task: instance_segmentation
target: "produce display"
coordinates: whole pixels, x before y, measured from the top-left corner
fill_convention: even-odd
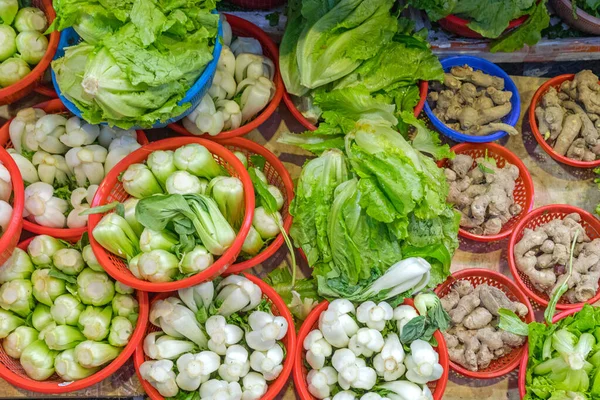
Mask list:
[[[533,45],[541,39],[541,31],[549,26],[550,18],[545,0],[505,1],[486,0],[482,1],[457,0],[447,1],[422,0],[409,0],[408,4],[418,9],[424,10],[432,21],[437,21],[450,15],[454,15],[468,20],[467,27],[486,38],[495,39],[490,48],[490,52],[511,52],[519,49],[526,45]],[[526,15],[527,19],[523,24],[512,30],[507,31],[511,22]]]
[[[428,93],[428,100],[434,115],[452,129],[469,135],[484,136],[499,131],[505,131],[512,135],[516,135],[520,133],[512,126],[501,121],[512,111],[511,99],[513,93],[504,89],[504,78],[493,76],[465,65],[452,67],[450,73],[445,74],[443,83],[434,82],[431,86],[432,90]]]
[[[432,331],[424,335],[415,334],[416,321],[422,318],[418,315],[436,315],[441,307],[439,300],[434,294],[422,294],[415,298],[416,309],[410,305],[401,305],[395,308],[386,302],[375,303],[369,300],[356,306],[346,299],[334,299],[319,316],[318,327],[307,334],[303,342],[305,362],[308,370],[306,381],[309,393],[318,399],[368,400],[388,397],[392,399],[434,399],[427,384],[439,380],[445,370],[439,362],[439,353],[430,343]]]
[[[459,280],[453,286],[449,293],[440,299],[445,311],[449,312],[450,320],[450,329],[443,333],[448,348],[450,360],[472,371],[476,371],[487,368],[493,360],[499,359],[525,343],[526,338],[503,330],[498,328],[499,308],[508,309],[523,317],[529,312],[527,306],[521,303],[511,301],[503,291],[487,284],[482,284],[475,287],[468,280]]]
[[[347,133],[344,121],[348,112],[376,113],[380,110],[389,110],[395,104],[397,115],[402,111],[412,111],[420,99],[418,81],[443,81],[443,71],[437,57],[433,55],[421,33],[412,33],[414,24],[409,20],[398,20],[393,8],[394,0],[357,1],[353,0],[343,0],[336,2],[313,2],[293,0],[288,2],[288,23],[280,48],[280,69],[287,92],[299,98],[296,105],[307,120],[314,124],[320,123],[317,134]]]
[[[0,237],[2,237],[3,233],[7,231],[13,212],[13,208],[11,204],[11,200],[13,192],[12,178],[7,168],[0,161]]]
[[[52,26],[57,31],[72,27],[83,40],[80,44],[65,48],[65,56],[51,62],[58,86],[65,97],[77,106],[85,120],[93,124],[105,122],[126,130],[134,126],[149,128],[158,121],[164,122],[185,112],[190,107],[190,103],[178,104],[205,69],[206,65],[213,59],[213,50],[217,39],[219,16],[211,13],[215,6],[214,1],[164,2],[155,2],[147,0],[129,1],[117,4],[106,3],[84,2],[63,0],[53,2],[57,17]]]
[[[48,47],[48,40],[44,33],[49,25],[45,13],[37,7],[19,7],[20,4],[27,3],[16,0],[3,0],[0,6],[0,50],[0,87],[7,87],[16,83],[28,75],[44,56]]]
[[[94,194],[106,173],[127,155],[140,147],[136,131],[89,124],[79,118],[61,114],[47,113],[39,108],[26,108],[19,111],[9,126],[9,135],[13,148],[8,150],[18,166],[26,186],[24,217],[35,224],[50,228],[84,228],[87,224],[87,216],[80,214],[90,207]]]
[[[97,262],[89,245],[85,245],[83,240],[73,245],[46,235],[33,237],[26,251],[16,248],[11,257],[0,269],[0,336],[4,353],[18,361],[29,378],[38,381],[50,379],[56,374],[60,379],[69,382],[86,378],[94,374],[116,358],[128,343],[137,324],[139,305],[134,295],[134,290],[111,279]]]
[[[554,219],[533,229],[525,229],[522,237],[514,248],[515,263],[519,271],[523,273],[537,290],[550,296],[554,295],[562,285],[567,285],[563,299],[571,303],[585,302],[595,296],[598,290],[600,277],[600,239],[590,240],[581,221],[581,216],[577,213],[572,213],[561,219]]]
[[[467,154],[459,154],[449,161],[449,165],[444,172],[449,185],[448,202],[454,205],[461,215],[460,227],[478,235],[494,235],[499,233],[504,225],[512,218],[522,212],[522,207],[514,201],[513,193],[515,188],[515,182],[519,176],[519,169],[514,165],[507,163],[502,167],[497,166],[495,159],[486,157],[480,157],[475,160]]]
[[[575,75],[574,79],[564,81],[558,90],[552,86],[542,97],[540,104],[536,105],[535,112],[539,132],[557,154],[579,161],[594,161],[600,158],[600,99],[600,85],[597,77],[591,70],[583,70]]]
[[[600,18],[600,4],[597,3],[593,1],[583,0],[572,0],[572,2],[573,6],[580,9],[594,17],[599,18]]]
[[[183,119],[183,125],[190,132],[197,135],[208,133],[213,136],[225,131],[234,130],[247,123],[260,113],[269,104],[275,93],[274,75],[275,71],[274,61],[263,54],[263,50],[259,41],[251,37],[232,37],[231,29],[224,16],[222,16],[222,24],[224,33],[222,50],[218,61],[216,74],[208,91],[194,111]]]
[[[150,321],[158,330],[148,334],[143,341],[143,350],[147,360],[139,368],[139,375],[165,397],[189,398],[212,399],[232,399],[259,400],[267,391],[269,386],[282,373],[286,350],[282,341],[290,328],[285,317],[273,315],[271,302],[265,298],[259,286],[242,276],[230,275],[226,279],[210,281],[178,291],[178,295],[156,300],[151,304]]]

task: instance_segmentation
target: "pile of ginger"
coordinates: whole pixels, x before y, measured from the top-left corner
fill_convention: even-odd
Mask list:
[[[599,286],[598,282],[600,278],[600,239],[591,240],[581,224],[581,216],[577,213],[572,213],[562,219],[555,219],[534,229],[525,229],[522,238],[514,247],[514,255],[517,268],[526,275],[535,288],[551,297],[554,292],[560,287],[568,276],[567,270],[571,256],[571,247],[575,240],[572,257],[572,273],[567,283],[569,288],[563,297],[570,303],[585,302],[593,297],[597,292]]]
[[[502,290],[482,283],[475,288],[469,281],[461,280],[455,283],[449,293],[441,299],[443,307],[449,314],[451,327],[443,333],[448,348],[450,360],[462,366],[471,371],[476,371],[487,368],[492,361],[502,357],[525,343],[526,337],[519,336],[497,328],[499,318],[498,309],[503,308],[508,309],[520,316],[525,316],[528,312],[528,307],[521,303],[511,301]]]
[[[471,156],[464,154],[458,154],[449,163],[449,167],[445,169],[445,175],[449,185],[449,192],[447,201],[452,204],[461,214],[460,226],[474,234],[481,235],[491,235],[498,234],[507,222],[522,211],[522,207],[514,201],[513,195],[516,180],[519,176],[519,170],[515,165],[507,163],[502,167],[498,167],[494,158],[481,157],[474,160]]]
[[[578,161],[594,161],[600,157],[600,85],[597,77],[591,70],[583,70],[575,75],[574,79],[565,81],[561,84],[559,92],[553,86],[545,93],[535,111],[539,132],[552,147],[556,153]]]
[[[456,131],[475,136],[484,136],[499,131],[505,131],[512,135],[517,135],[518,131],[512,126],[502,122],[502,118],[508,115],[512,109],[511,101],[512,92],[504,90],[504,82],[502,78],[489,75],[466,65],[452,67],[450,73],[445,73],[444,83],[431,83],[432,90],[428,95],[428,101],[434,115],[452,129]]]

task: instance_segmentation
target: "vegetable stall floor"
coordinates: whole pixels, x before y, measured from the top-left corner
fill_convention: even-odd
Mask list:
[[[547,79],[517,76],[513,78],[520,92],[522,102],[521,111],[521,118],[517,129],[522,130],[522,136],[511,137],[500,143],[508,148],[521,158],[531,173],[535,187],[535,207],[556,203],[567,203],[592,212],[600,201],[600,193],[593,181],[594,177],[592,170],[580,170],[559,164],[549,157],[537,144],[531,132],[527,118],[523,119],[535,91]],[[248,138],[266,147],[278,155],[294,179],[298,177],[301,167],[310,154],[292,146],[279,144],[277,140],[281,133],[286,131],[299,132],[303,130],[282,103],[278,111],[258,129],[247,135]],[[517,378],[517,370],[507,376],[492,380],[476,380],[465,378],[450,371],[450,379],[444,396],[444,400],[481,399],[487,398],[497,400],[518,399]],[[461,239],[460,247],[453,258],[452,272],[468,268],[485,268],[500,272],[506,276],[510,276],[506,259],[507,249],[507,240],[495,243],[476,243]],[[129,362],[116,373],[104,381],[83,391],[61,396],[61,398],[132,398],[144,395],[134,371],[133,363]],[[46,396],[17,389],[0,379],[0,399],[15,398],[48,398]],[[264,264],[254,269],[252,273],[263,276],[287,260],[286,250],[284,245],[277,254]],[[9,107],[5,111],[14,116],[17,110],[46,100],[43,96],[35,95]],[[148,139],[153,140],[174,136],[174,132],[167,129],[147,131]],[[279,399],[291,400],[295,398],[291,382],[286,391],[280,395]],[[307,275],[309,271],[306,265],[302,265],[302,272]],[[4,122],[2,117],[8,117],[6,113],[0,113],[0,122]],[[539,311],[537,320],[542,320]],[[296,257],[302,264],[302,258]]]

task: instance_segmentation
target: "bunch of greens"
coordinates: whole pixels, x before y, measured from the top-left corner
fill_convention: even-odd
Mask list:
[[[139,306],[133,289],[112,280],[99,265],[85,236],[79,243],[73,245],[45,235],[39,235],[32,240],[25,251],[17,248],[0,270],[0,336],[4,351],[11,357],[19,360],[25,372],[31,379],[42,381],[56,374],[63,380],[69,382],[85,378],[95,373],[118,356],[130,340],[137,322]]]
[[[419,100],[418,81],[443,80],[443,70],[438,60],[432,53],[424,39],[424,32],[413,34],[413,22],[403,19],[398,20],[392,9],[394,0],[351,0],[321,1],[295,0],[288,3],[288,23],[280,48],[280,68],[287,91],[296,96],[303,96],[298,106],[306,118],[316,123],[325,119],[328,112],[336,109],[328,100],[329,96],[351,96],[354,91],[358,92],[357,96],[367,95],[389,105],[395,104],[398,113],[404,110],[412,110]],[[337,93],[344,89],[344,94]]]
[[[597,18],[600,17],[600,1],[596,0],[572,0],[573,13],[576,17],[576,9],[579,8],[585,12]]]
[[[157,121],[163,122],[182,113],[190,107],[189,103],[179,105],[185,94],[211,60],[218,30],[219,16],[210,12],[215,8],[215,0],[173,1],[156,2],[149,0],[107,1],[89,0],[62,0],[53,2],[58,16],[50,29],[62,30],[72,26],[84,41],[65,50],[65,55],[52,63],[58,84],[64,96],[75,104],[81,111],[84,118],[91,123],[107,122],[122,128],[135,126],[150,127]]]
[[[526,44],[533,45],[541,39],[541,31],[548,27],[550,19],[545,0],[482,0],[409,0],[408,4],[418,9],[424,10],[433,22],[452,14],[469,20],[468,27],[486,38],[496,39],[491,46],[491,52],[510,52],[520,49]],[[518,19],[523,16],[528,16],[527,20],[519,27],[505,34],[504,33],[512,20]]]

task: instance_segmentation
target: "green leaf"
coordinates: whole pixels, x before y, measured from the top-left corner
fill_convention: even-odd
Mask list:
[[[81,216],[97,214],[103,214],[118,208],[118,207],[121,203],[117,201],[115,201],[102,206],[93,207],[93,208],[86,209],[79,214]]]
[[[250,156],[250,163],[256,168],[261,171],[265,171],[264,170],[266,164],[266,160],[263,156],[256,154],[254,154]]]
[[[420,339],[424,336],[426,329],[426,316],[419,316],[412,319],[403,327],[402,332],[400,337],[400,341],[404,344],[408,344],[415,340]]]
[[[573,268],[574,248],[577,242],[577,238],[579,234],[579,231],[576,231],[574,235],[570,250],[569,262],[566,274],[566,277],[558,289],[556,289],[554,293],[550,299],[549,303],[544,313],[544,318],[548,324],[552,323],[552,319],[554,315],[556,308],[557,303],[563,295],[569,288],[568,283],[572,276]]]
[[[78,279],[74,276],[67,275],[60,271],[54,268],[50,268],[49,276],[65,281],[68,283],[72,284],[76,284]]]
[[[277,206],[277,202],[273,195],[269,192],[268,187],[258,176],[254,167],[250,167],[248,170],[251,179],[257,195],[259,196],[262,205],[268,213],[272,214],[278,211]]]
[[[527,323],[523,322],[513,311],[506,309],[502,308],[497,311],[500,316],[498,328],[514,334],[522,336],[528,336],[529,330]]]
[[[541,38],[541,31],[547,28],[550,22],[550,16],[546,4],[548,0],[541,0],[535,7],[534,11],[530,14],[528,19],[520,26],[492,43],[490,50],[492,53],[497,52],[512,52],[521,48],[526,44],[531,46],[537,43]]]
[[[267,14],[265,17],[266,20],[269,21],[269,25],[273,27],[278,25],[279,23],[280,17],[280,13],[278,12],[274,12]]]

